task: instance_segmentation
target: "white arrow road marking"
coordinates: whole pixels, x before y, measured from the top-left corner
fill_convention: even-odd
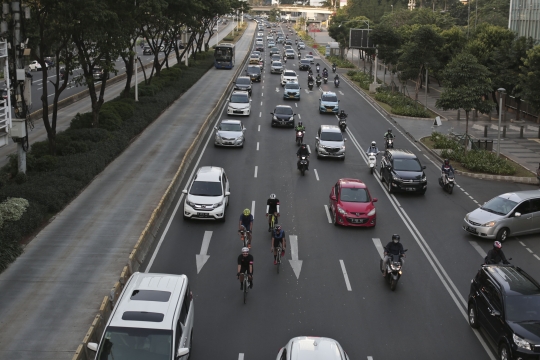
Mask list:
[[[327,205],[324,205],[326,213],[328,220],[329,223],[332,223],[332,220],[330,214],[329,209]]]
[[[342,95],[343,95],[345,94],[341,91],[338,92]]]
[[[280,91],[279,88],[276,87],[276,92],[279,92]]]
[[[346,270],[343,260],[339,260],[341,265],[341,266],[345,281],[348,291],[352,291],[352,289],[349,280]]]
[[[207,255],[207,254],[210,242],[212,235],[213,231],[205,231],[200,252],[200,254],[196,255],[196,259],[197,273],[199,273],[209,258],[211,256]]]
[[[292,259],[290,260],[289,261],[298,280],[301,271],[302,263],[303,261],[298,259],[298,239],[296,235],[289,235],[289,240],[291,256]]]
[[[372,238],[372,240],[382,260],[383,258],[384,260],[384,248],[379,238]]]

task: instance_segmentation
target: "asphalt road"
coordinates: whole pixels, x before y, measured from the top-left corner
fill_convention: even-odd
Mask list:
[[[337,90],[332,83],[307,91],[307,72],[298,72],[302,93],[300,102],[282,100],[283,89],[279,84],[279,75],[271,75],[267,50],[263,82],[253,84],[251,116],[240,118],[247,128],[247,140],[243,149],[214,148],[213,143],[214,132],[209,132],[208,141],[193,169],[209,165],[223,167],[229,177],[231,192],[226,223],[182,220],[183,196],[179,200],[145,271],[188,275],[195,300],[195,323],[192,359],[274,359],[278,351],[290,338],[301,335],[326,336],[338,340],[352,359],[388,359],[397,357],[406,359],[490,359],[493,346],[481,332],[475,332],[469,327],[466,317],[466,303],[470,281],[483,261],[481,252],[489,250],[491,242],[469,236],[460,228],[465,214],[500,193],[534,188],[526,185],[484,181],[462,177],[456,178],[459,188],[451,195],[444,193],[437,183],[440,166],[415,144],[343,80]],[[337,91],[341,107],[349,114],[346,147],[347,153],[345,161],[311,158],[310,170],[303,178],[296,168],[295,131],[270,126],[270,113],[277,104],[290,104],[307,129],[305,140],[313,152],[317,128],[323,124],[337,124],[336,116],[318,114],[318,99],[322,91]],[[382,136],[389,127],[397,134],[396,147],[412,150],[427,167],[428,189],[424,196],[405,194],[388,195],[376,175],[370,175],[364,152],[373,139],[382,147]],[[377,198],[377,226],[371,229],[334,227],[325,208],[331,188],[339,178],[358,178],[367,184],[372,195]],[[277,274],[270,251],[270,238],[265,217],[266,201],[270,193],[276,193],[281,202],[280,222],[287,234],[289,247],[291,235],[298,237],[298,259],[303,261],[298,279],[289,263],[291,252],[288,247],[281,274]],[[254,286],[244,306],[236,275],[236,259],[242,247],[237,234],[238,218],[244,208],[251,208],[255,215],[252,253],[255,259]],[[390,291],[379,270],[379,244],[385,245],[394,233],[400,234],[404,247],[408,249],[404,273],[395,292]],[[538,235],[507,240],[504,246],[507,256],[535,277],[540,269]],[[211,232],[208,261],[198,274],[196,262],[205,232]],[[288,69],[297,70],[297,59],[286,63]],[[224,108],[220,118],[229,118]]]

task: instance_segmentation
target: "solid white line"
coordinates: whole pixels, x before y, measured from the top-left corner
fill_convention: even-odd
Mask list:
[[[343,260],[339,260],[341,265],[342,270],[345,280],[345,281],[348,291],[352,291],[348,276],[346,270]]]
[[[239,353],[238,360],[244,360],[244,353]]]
[[[260,125],[258,125],[258,131],[260,131]]]
[[[540,260],[540,257],[538,255],[534,254],[532,255],[539,260]]]
[[[521,241],[518,242],[523,246],[527,246]]]
[[[316,180],[319,181],[319,178],[318,173],[316,169],[314,169],[315,177],[316,175]]]
[[[261,97],[263,97],[263,93],[261,93]]]
[[[532,255],[533,251],[529,248],[526,248],[526,250],[530,252]]]
[[[383,258],[384,260],[384,248],[379,238],[372,238],[372,240],[382,260]]]
[[[329,209],[327,205],[324,205],[326,213],[328,220],[329,223],[332,223],[332,220],[330,214]]]
[[[298,107],[297,103],[295,103],[295,107]]]
[[[182,193],[172,213],[160,239],[144,272],[148,273],[152,266],[163,242],[166,236],[172,222],[175,217],[177,211],[184,198],[184,194]],[[186,182],[186,187],[190,183],[206,149],[211,137],[212,132],[211,131],[197,161],[190,175],[190,176]],[[221,112],[222,114],[228,104],[224,104],[223,108],[222,108]],[[214,125],[215,127],[220,120],[219,116]]]
[[[373,360],[373,357],[371,356],[367,356],[367,360]]]
[[[254,219],[255,215],[254,217],[255,213],[255,201],[252,201],[251,211],[251,215],[252,215]]]
[[[255,168],[254,177],[257,178],[258,166],[255,166]]]
[[[476,241],[469,241],[469,242],[474,249],[479,253],[482,258],[485,258],[487,255],[487,253],[480,247]]]
[[[259,151],[259,142],[257,142],[257,151]]]

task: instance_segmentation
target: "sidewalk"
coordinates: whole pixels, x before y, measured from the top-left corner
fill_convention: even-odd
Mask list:
[[[501,122],[501,135],[500,152],[504,155],[531,171],[535,173],[540,161],[540,134],[539,125],[531,121],[514,122],[515,114],[508,112],[505,121]],[[458,121],[458,111],[437,109],[434,105],[444,89],[433,79],[429,84],[427,96],[427,108],[441,116],[442,126],[433,126],[433,119],[422,120],[402,117],[391,115],[393,119],[413,137],[418,140],[423,137],[428,136],[434,131],[445,133],[453,132],[454,133],[465,134],[465,113],[462,109]],[[494,152],[497,147],[498,117],[494,110],[490,116],[478,113],[478,118],[473,120],[473,113],[469,113],[469,134],[480,140],[493,140],[493,146]],[[364,66],[364,60],[360,59],[358,50],[349,50],[346,58],[362,70]],[[377,71],[377,78],[390,86],[392,81],[389,72],[385,73],[384,64],[379,64]],[[334,40],[329,36],[327,31],[315,33],[315,40],[318,44],[323,45]],[[414,98],[415,90],[415,82],[409,81],[405,87],[405,93]],[[418,99],[421,104],[426,104],[425,88],[423,86],[419,92]],[[372,64],[365,63],[366,73]],[[506,135],[503,139],[503,126],[506,126]],[[401,86],[395,75],[394,80],[397,86]],[[487,126],[487,137],[484,136],[485,126]],[[523,138],[520,137],[523,125]]]

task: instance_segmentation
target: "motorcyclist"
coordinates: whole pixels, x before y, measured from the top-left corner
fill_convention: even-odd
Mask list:
[[[301,121],[299,121],[295,128],[295,131],[303,131],[303,132],[305,131],[305,127]]]
[[[316,82],[317,82],[319,86],[322,80],[320,74],[317,74],[316,78]]]
[[[382,268],[383,276],[386,276],[386,269],[388,262],[392,259],[392,255],[400,255],[400,261],[403,268],[404,262],[404,258],[405,256],[403,246],[400,242],[400,237],[397,233],[392,236],[392,241],[388,243],[384,249],[384,259],[382,263]]]
[[[314,82],[313,76],[312,74],[308,74],[308,85],[310,82]]]
[[[310,154],[308,149],[307,148],[306,144],[302,144],[298,150],[297,149],[297,154],[298,160],[297,165],[298,169],[300,165],[301,156],[305,156],[306,158],[307,163],[306,170],[309,170],[309,156]]]
[[[319,72],[320,68],[320,66],[318,62],[316,65],[316,71]]]
[[[308,71],[308,75],[313,75],[313,72],[311,66],[309,66]]]
[[[388,129],[388,130],[384,135],[384,139],[388,140],[389,139],[394,139],[395,137],[396,136],[392,133],[392,129]]]
[[[287,61],[287,56],[285,53],[283,56],[283,62],[286,63]]]
[[[325,67],[322,72],[323,76],[324,77],[328,77],[328,71]]]
[[[502,246],[501,242],[497,241],[495,241],[493,245],[493,249],[489,250],[489,251],[485,259],[485,263],[488,264],[498,264],[502,262],[504,264],[509,264],[509,263],[504,254],[502,250]]]
[[[374,141],[372,141],[370,146],[366,151],[367,154],[373,153],[377,154],[379,151],[376,145],[376,142]]]
[[[451,173],[449,172],[453,173],[455,172],[453,168],[448,159],[445,159],[443,164],[441,168],[441,176],[443,180],[444,184],[446,184],[448,175]]]
[[[333,61],[332,66],[333,71],[335,71],[335,70],[337,67],[336,63],[334,62]]]
[[[340,112],[338,116],[340,120],[342,119],[346,119],[348,116],[343,109],[341,110],[340,111]]]

